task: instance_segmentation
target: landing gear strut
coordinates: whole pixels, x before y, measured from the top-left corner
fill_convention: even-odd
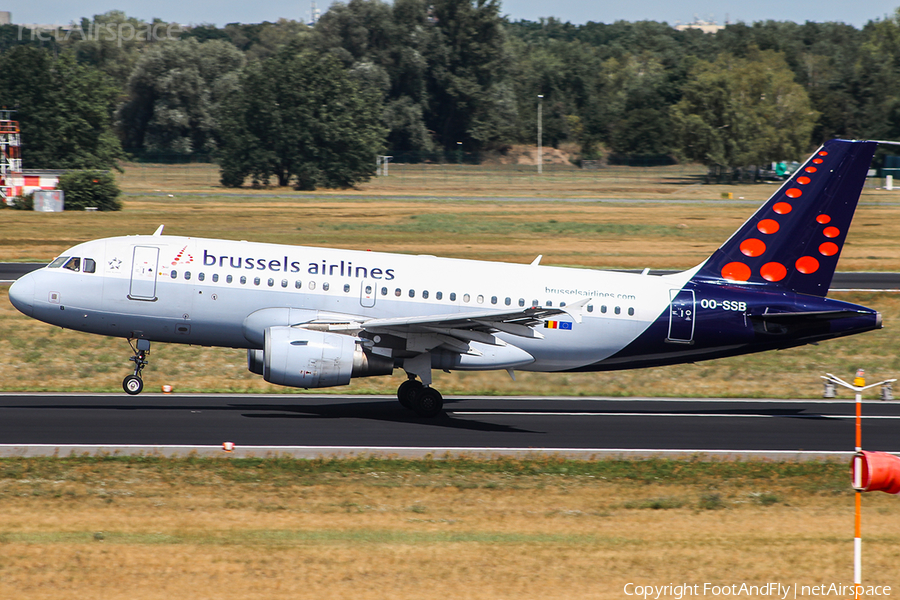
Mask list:
[[[147,365],[146,354],[150,348],[150,344],[149,340],[141,339],[136,340],[136,346],[129,337],[128,341],[134,353],[135,354],[128,359],[135,363],[134,371],[132,375],[125,377],[123,381],[123,388],[126,393],[130,395],[135,395],[140,394],[143,389],[143,382],[141,376],[143,368]]]
[[[411,377],[399,386],[397,394],[398,399],[403,407],[413,410],[418,416],[430,418],[434,417],[441,413],[443,406],[443,401],[442,396],[436,389],[425,386],[414,378]]]

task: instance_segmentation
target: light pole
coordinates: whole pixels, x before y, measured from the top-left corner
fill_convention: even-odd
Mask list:
[[[543,95],[539,93],[538,97],[537,122],[537,129],[538,161],[538,173],[542,175],[542,103]]]
[[[861,410],[862,392],[868,389],[897,381],[892,379],[873,384],[865,385],[864,369],[859,369],[852,384],[846,382],[830,373],[826,373],[826,376],[820,376],[826,381],[846,388],[855,391],[856,408],[855,431],[855,453],[852,471],[853,475],[852,485],[855,490],[855,526],[854,549],[854,586],[856,591],[855,600],[859,600],[861,587],[861,493],[864,489],[862,481],[862,462],[864,458],[861,441]]]

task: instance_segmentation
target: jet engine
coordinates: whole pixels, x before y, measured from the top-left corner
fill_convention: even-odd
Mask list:
[[[391,375],[394,366],[393,359],[365,352],[361,344],[352,336],[317,331],[287,326],[276,326],[265,329],[264,350],[248,350],[248,370],[261,375],[267,382],[291,387],[306,388],[315,388],[347,385],[352,377]]]

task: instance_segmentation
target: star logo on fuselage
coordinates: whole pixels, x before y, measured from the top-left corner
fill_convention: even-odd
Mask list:
[[[121,266],[122,262],[119,258],[114,258],[108,262],[109,269],[112,270],[119,270],[120,266]]]

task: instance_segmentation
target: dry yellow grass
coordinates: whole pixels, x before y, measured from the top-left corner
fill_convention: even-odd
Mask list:
[[[48,214],[8,210],[0,211],[0,261],[49,260],[71,246],[90,239],[129,234],[149,234],[162,222],[169,234],[410,253],[426,253],[452,257],[529,263],[538,252],[545,256],[543,264],[609,268],[690,268],[706,258],[756,209],[753,204],[723,204],[719,202],[647,204],[616,204],[589,202],[504,202],[484,200],[408,200],[365,198],[277,197],[263,193],[247,198],[224,195],[175,197],[127,196],[124,211],[116,213],[76,213]],[[860,207],[841,256],[840,270],[900,270],[900,238],[892,229],[900,214],[900,206],[879,204]]]
[[[384,598],[622,598],[625,583],[665,585],[670,583],[763,584],[770,581],[806,585],[852,581],[853,500],[847,490],[808,489],[801,476],[652,482],[554,473],[523,475],[512,472],[432,472],[415,468],[286,476],[270,475],[271,469],[223,478],[213,460],[191,468],[109,464],[62,466],[49,479],[29,474],[0,480],[4,517],[0,530],[0,598],[127,598],[137,600],[164,598],[357,598],[362,600]],[[897,586],[900,534],[900,511],[895,498],[873,495],[865,497],[865,583]]]

